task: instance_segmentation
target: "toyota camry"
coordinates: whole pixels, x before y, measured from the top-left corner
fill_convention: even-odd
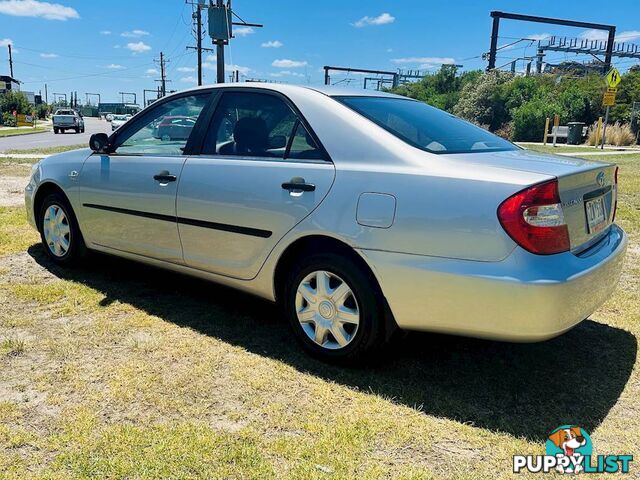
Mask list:
[[[269,84],[232,84],[198,88],[166,96],[138,114],[111,135],[95,134],[89,148],[51,156],[35,165],[26,192],[26,207],[31,224],[39,230],[46,254],[61,266],[91,260],[83,254],[88,250],[115,255],[211,280],[280,303],[296,338],[307,351],[324,359],[351,360],[370,354],[387,341],[396,329],[431,331],[509,341],[540,341],[562,334],[590,315],[610,296],[618,280],[627,243],[625,233],[615,224],[618,169],[614,164],[532,153],[454,116],[414,100],[379,92]]]

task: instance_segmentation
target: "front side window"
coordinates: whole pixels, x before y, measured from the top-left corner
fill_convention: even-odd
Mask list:
[[[219,103],[207,134],[203,148],[203,153],[211,155],[284,158],[298,122],[297,117],[288,105],[281,99],[273,95],[250,92],[230,92],[224,94]]]
[[[115,152],[119,154],[136,155],[162,155],[177,156],[182,155],[185,147],[198,118],[209,99],[211,93],[200,93],[174,99],[153,107],[142,116],[135,126],[118,136]],[[126,119],[125,116],[116,116],[119,118]]]
[[[421,102],[408,99],[397,98],[361,96],[357,97],[346,97],[334,97],[334,98],[379,125],[407,143],[432,153],[472,153],[496,151],[517,150],[515,145],[483,129],[452,115]]]

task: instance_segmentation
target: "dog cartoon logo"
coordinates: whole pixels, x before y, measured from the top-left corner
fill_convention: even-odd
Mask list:
[[[556,429],[550,434],[546,443],[546,451],[547,455],[568,457],[572,460],[566,467],[559,463],[556,469],[562,473],[578,473],[584,471],[584,456],[591,457],[593,449],[591,439],[585,430],[578,426],[570,425],[564,425]]]

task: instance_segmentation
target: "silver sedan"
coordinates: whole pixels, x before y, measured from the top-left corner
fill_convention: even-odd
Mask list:
[[[587,317],[610,296],[619,278],[627,242],[624,232],[614,223],[617,198],[617,166],[608,163],[590,162],[529,152],[453,116],[417,101],[385,93],[266,84],[235,84],[195,89],[165,97],[132,118],[112,135],[94,134],[89,149],[54,155],[35,165],[26,193],[26,208],[32,225],[40,231],[45,250],[54,262],[65,265],[77,262],[87,249],[124,257],[215,281],[280,303],[302,347],[323,359],[351,360],[368,355],[382,345],[397,328],[440,332],[512,341],[540,341],[563,333]]]

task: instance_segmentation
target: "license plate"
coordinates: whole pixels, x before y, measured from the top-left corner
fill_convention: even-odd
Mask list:
[[[606,226],[606,218],[604,204],[604,197],[599,197],[585,202],[586,216],[587,216],[588,234],[596,233],[601,230]]]

